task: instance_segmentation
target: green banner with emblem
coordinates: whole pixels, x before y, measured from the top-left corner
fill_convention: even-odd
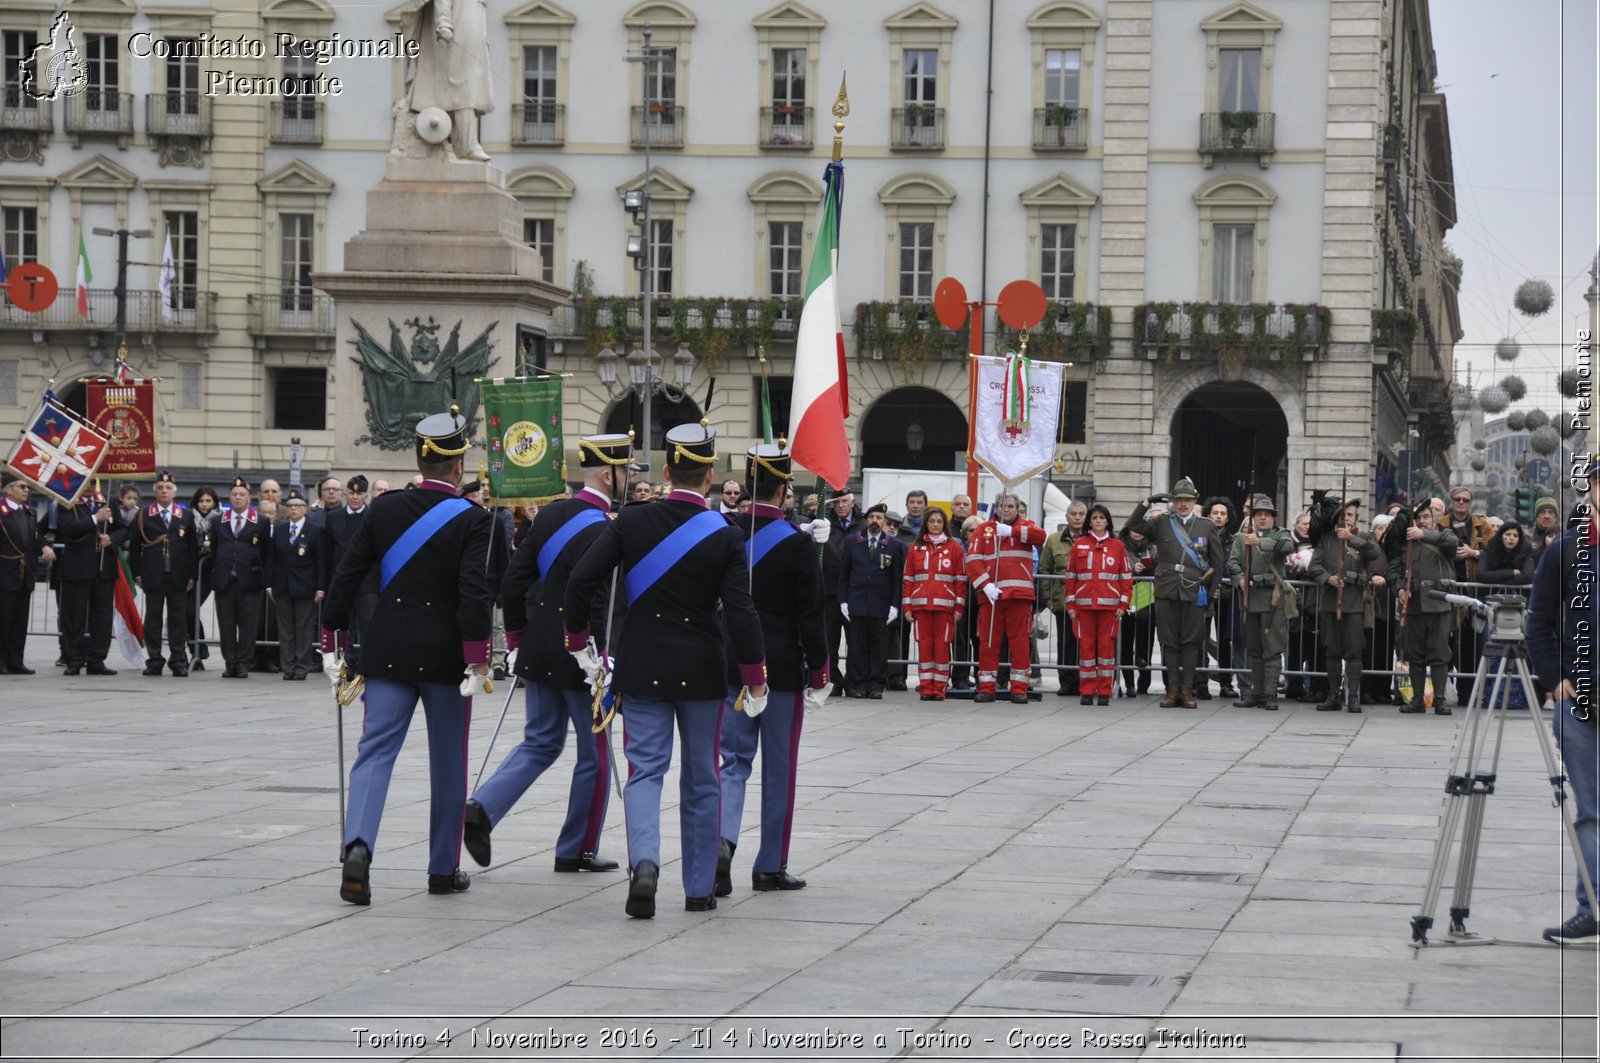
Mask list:
[[[496,505],[539,505],[565,494],[567,487],[562,425],[562,383],[559,376],[543,375],[536,377],[484,379],[481,384],[486,423],[489,481]]]

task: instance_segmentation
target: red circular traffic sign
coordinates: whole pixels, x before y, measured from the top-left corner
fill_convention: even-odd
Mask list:
[[[964,287],[956,278],[948,277],[939,281],[934,294],[934,307],[937,318],[946,328],[955,331],[960,330],[966,322],[968,315],[968,300]]]
[[[998,314],[1002,321],[1011,328],[1020,331],[1030,330],[1043,321],[1047,308],[1047,299],[1042,289],[1037,283],[1027,280],[1016,280],[1009,283],[1001,290],[998,300]]]
[[[29,312],[39,312],[48,308],[57,297],[59,286],[54,274],[46,267],[38,263],[24,263],[7,272],[6,290],[10,301],[21,310]]]

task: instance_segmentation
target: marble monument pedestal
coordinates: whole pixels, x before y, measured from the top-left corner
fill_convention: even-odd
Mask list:
[[[415,471],[412,431],[416,418],[449,407],[450,372],[439,352],[455,333],[461,350],[483,336],[488,348],[485,376],[513,376],[517,368],[517,338],[524,329],[549,334],[555,308],[567,302],[570,292],[541,281],[539,255],[523,241],[519,202],[504,189],[504,173],[489,163],[390,157],[384,179],[367,194],[365,228],[344,244],[343,270],[313,275],[314,284],[333,298],[336,310],[334,474],[385,474],[394,485]],[[474,418],[473,438],[485,438],[474,373],[458,368],[454,388],[463,413]],[[360,329],[385,353],[382,369],[375,369],[359,348]],[[476,448],[468,454],[468,475],[475,475],[483,452]]]

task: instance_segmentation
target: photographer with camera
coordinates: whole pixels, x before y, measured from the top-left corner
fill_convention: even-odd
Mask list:
[[[1600,455],[1590,455],[1586,471],[1589,501],[1580,505],[1567,531],[1556,537],[1540,556],[1529,598],[1526,628],[1530,663],[1542,686],[1554,693],[1552,726],[1575,800],[1575,827],[1590,882],[1600,880],[1600,741],[1595,706],[1595,640],[1600,629],[1600,597],[1595,593],[1600,573],[1600,525],[1592,505],[1600,486]],[[1600,931],[1580,874],[1576,889],[1577,913],[1559,927],[1544,929],[1543,938],[1562,945],[1600,943]]]

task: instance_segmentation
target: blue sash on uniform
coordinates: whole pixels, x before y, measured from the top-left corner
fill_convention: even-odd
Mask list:
[[[400,569],[404,567],[429,539],[452,518],[471,507],[474,503],[462,498],[448,498],[430,509],[411,525],[401,537],[393,543],[382,559],[380,569],[380,590],[385,589]]]
[[[721,513],[707,510],[697,514],[675,530],[653,548],[637,565],[630,568],[624,578],[630,602],[636,601],[669,569],[695,546],[715,532],[731,527]]]
[[[604,514],[596,508],[585,506],[585,508],[571,517],[547,540],[538,553],[536,562],[538,575],[540,579],[551,569],[563,549],[581,530],[606,519]]]
[[[774,519],[755,534],[747,544],[748,564],[752,570],[766,555],[774,547],[791,535],[799,534],[798,529],[783,519]]]

